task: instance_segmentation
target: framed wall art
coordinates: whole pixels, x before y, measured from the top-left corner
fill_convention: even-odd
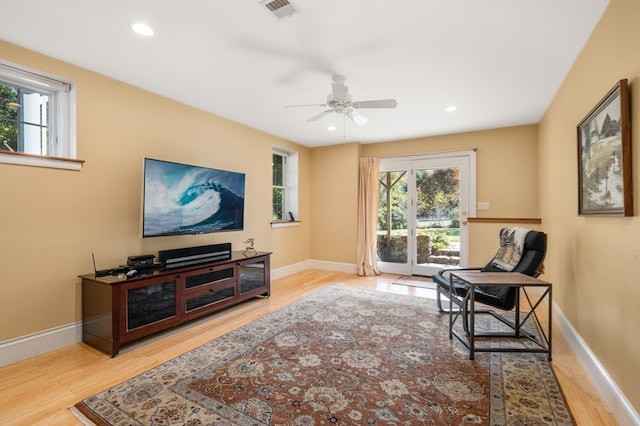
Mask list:
[[[619,81],[577,126],[578,152],[579,215],[606,215],[633,216],[632,185],[629,95],[627,79]]]

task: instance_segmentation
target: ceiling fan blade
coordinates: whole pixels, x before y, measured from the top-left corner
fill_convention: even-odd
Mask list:
[[[385,99],[381,100],[359,101],[352,102],[352,106],[355,108],[395,108],[398,104],[395,99]]]
[[[347,111],[345,115],[347,115],[356,125],[361,126],[369,122],[369,119],[356,111],[349,109],[351,110]]]
[[[307,107],[325,107],[328,105],[325,103],[323,104],[306,104],[288,105],[283,106],[286,108]]]
[[[322,118],[335,110],[331,109],[328,109],[330,110],[326,110],[314,116],[307,120],[305,121],[309,122],[316,121]]]

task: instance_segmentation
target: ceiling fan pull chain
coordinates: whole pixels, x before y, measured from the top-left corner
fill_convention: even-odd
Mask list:
[[[343,139],[346,139],[346,117],[343,113]]]

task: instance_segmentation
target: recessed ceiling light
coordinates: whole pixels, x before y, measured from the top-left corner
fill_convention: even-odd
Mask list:
[[[456,111],[457,108],[454,106],[448,106],[450,107],[446,107],[445,110],[447,112],[452,112]]]
[[[331,132],[336,130],[336,126],[334,125],[329,125],[327,128],[327,130]]]
[[[152,36],[154,33],[153,29],[147,25],[143,23],[132,23],[131,26],[132,30],[138,34],[144,36]]]

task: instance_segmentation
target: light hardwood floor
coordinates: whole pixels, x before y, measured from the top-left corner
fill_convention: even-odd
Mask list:
[[[272,281],[272,296],[268,299],[255,299],[124,347],[115,359],[83,344],[76,344],[11,365],[0,369],[0,425],[73,425],[81,423],[69,412],[68,407],[81,400],[153,367],[293,302],[320,288],[334,284],[343,284],[349,286],[423,297],[427,299],[426,303],[435,303],[433,290],[391,284],[398,275],[384,274],[378,277],[360,277],[350,274],[318,270],[308,270]],[[595,388],[558,328],[553,326],[553,367],[571,410],[578,425],[616,425],[615,419]]]

